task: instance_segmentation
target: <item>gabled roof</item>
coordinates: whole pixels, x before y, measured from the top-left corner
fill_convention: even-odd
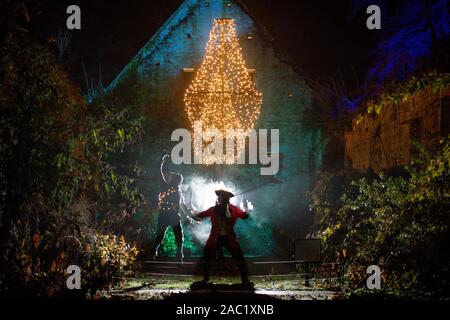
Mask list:
[[[195,9],[199,6],[210,1],[204,0],[185,0],[180,6],[159,29],[122,70],[108,86],[106,90],[108,92],[114,89],[122,77],[134,66],[155,53],[163,42],[168,38],[178,25],[186,21]],[[225,3],[235,2],[241,9],[255,24],[261,35],[263,40],[269,43],[273,43],[273,39],[269,34],[266,28],[260,23],[255,18],[249,11],[246,5],[240,0],[209,0],[212,1],[221,1]],[[274,46],[272,46],[276,55],[280,60],[285,62],[292,66],[299,74],[304,74],[300,69],[292,60],[287,53]]]
[[[180,6],[169,18],[151,38],[138,53],[137,55],[132,58],[132,59],[109,85],[107,89],[108,92],[114,88],[123,75],[127,73],[131,66],[137,63],[141,60],[153,54],[164,40],[169,36],[176,26],[183,22],[190,14],[194,10],[196,6],[201,4],[202,0],[185,0]]]

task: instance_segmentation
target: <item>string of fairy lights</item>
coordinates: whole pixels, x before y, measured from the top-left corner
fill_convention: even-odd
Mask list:
[[[170,212],[177,211],[178,209],[178,204],[170,200],[172,199],[174,194],[178,192],[176,188],[172,187],[167,190],[168,191],[162,192],[158,195],[158,207],[160,212],[166,212],[166,211]]]
[[[214,21],[213,27],[210,33],[203,62],[197,72],[194,79],[186,91],[184,99],[185,103],[185,109],[193,131],[195,122],[201,121],[204,129],[217,129],[225,136],[228,129],[242,129],[242,133],[254,127],[260,114],[262,103],[262,94],[258,92],[247,70],[236,32],[236,25],[234,19],[222,18]],[[202,160],[207,164],[215,163],[216,158]],[[236,160],[239,155],[239,150],[235,155]]]

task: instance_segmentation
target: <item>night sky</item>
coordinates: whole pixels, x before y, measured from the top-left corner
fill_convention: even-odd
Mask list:
[[[364,79],[376,35],[376,31],[369,31],[365,24],[365,7],[355,11],[354,1],[293,0],[243,0],[253,17],[268,30],[278,48],[286,52],[303,73],[305,78],[323,81],[331,77],[342,76],[349,87]],[[183,2],[179,0],[166,0],[162,1],[148,0],[112,1],[101,0],[89,1],[46,0],[39,3],[32,14],[32,30],[44,41],[49,38],[57,36],[59,28],[64,27],[67,16],[65,10],[69,4],[78,4],[82,11],[82,30],[74,32],[72,41],[65,59],[66,66],[74,80],[84,88],[82,61],[85,65],[90,77],[96,78],[101,63],[103,82],[105,86],[112,80],[176,9]]]

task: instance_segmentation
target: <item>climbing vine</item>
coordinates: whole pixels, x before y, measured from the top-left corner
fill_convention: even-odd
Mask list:
[[[396,82],[388,86],[385,93],[381,94],[377,100],[372,100],[367,103],[366,113],[370,115],[376,115],[380,114],[383,108],[390,105],[408,101],[411,97],[418,93],[431,89],[433,93],[436,92],[440,89],[448,87],[450,84],[450,73],[442,73],[432,72],[418,76],[412,76],[408,81],[401,83]],[[355,121],[356,126],[364,120],[364,113],[361,113],[356,116]]]

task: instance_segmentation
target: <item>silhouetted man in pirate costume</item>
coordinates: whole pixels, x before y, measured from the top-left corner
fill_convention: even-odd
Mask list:
[[[177,247],[177,258],[182,261],[184,257],[183,250],[183,232],[181,220],[181,212],[184,213],[191,223],[196,221],[192,218],[193,216],[190,207],[185,204],[181,190],[181,185],[183,181],[183,176],[178,173],[171,172],[167,180],[164,171],[164,167],[165,161],[170,157],[168,154],[163,157],[160,167],[160,171],[164,187],[162,192],[158,196],[158,210],[159,212],[156,236],[152,252],[153,254],[152,259],[156,259],[158,255],[158,250],[164,238],[168,227],[171,227],[175,236]]]
[[[217,201],[215,206],[203,212],[196,214],[195,217],[201,219],[210,218],[212,226],[210,235],[207,241],[204,251],[204,256],[203,260],[204,266],[204,282],[209,282],[209,275],[210,263],[216,252],[220,247],[224,246],[236,261],[240,270],[241,280],[243,284],[250,284],[248,277],[248,272],[245,260],[239,243],[233,228],[238,218],[245,219],[249,218],[249,214],[238,207],[229,203],[230,198],[234,197],[234,194],[226,190],[216,190]],[[245,201],[244,200],[245,210],[248,211],[248,209]]]

